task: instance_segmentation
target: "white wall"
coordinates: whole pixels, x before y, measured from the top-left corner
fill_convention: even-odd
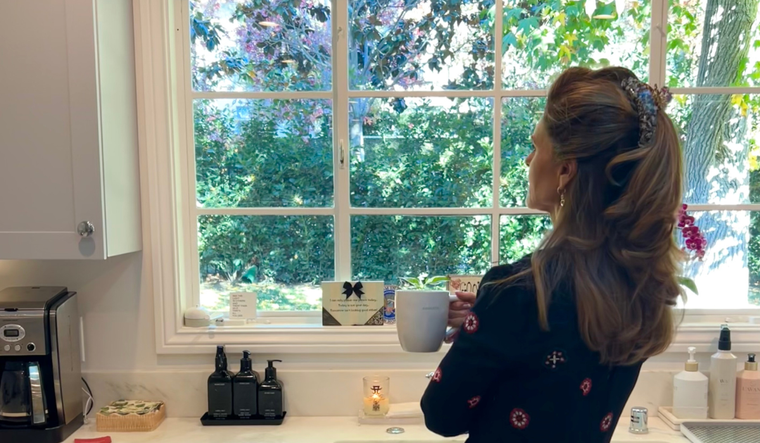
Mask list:
[[[0,261],[0,287],[38,285],[61,285],[79,293],[80,311],[84,318],[84,328],[86,360],[83,370],[142,369],[154,369],[157,364],[154,341],[153,302],[147,279],[143,271],[142,253],[135,253],[111,258],[105,261]]]

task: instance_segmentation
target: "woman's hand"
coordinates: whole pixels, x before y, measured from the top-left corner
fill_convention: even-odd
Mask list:
[[[469,292],[456,291],[455,294],[459,300],[450,302],[448,321],[448,325],[453,328],[459,328],[462,324],[465,318],[474,304],[476,299],[476,294]]]

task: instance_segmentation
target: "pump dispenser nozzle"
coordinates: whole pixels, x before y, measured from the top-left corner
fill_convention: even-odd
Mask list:
[[[731,337],[730,330],[727,325],[723,325],[721,329],[718,349],[721,351],[731,351]]]
[[[240,361],[240,372],[244,372],[253,370],[252,369],[252,361],[250,357],[250,351],[246,350],[243,351],[243,356]]]
[[[277,379],[276,374],[276,367],[274,367],[273,363],[276,362],[283,362],[280,360],[268,360],[268,366],[265,370],[265,379],[268,380],[275,380]]]
[[[695,359],[696,347],[690,347],[687,349],[689,354],[689,358],[685,364],[685,370],[689,372],[697,372],[699,369],[698,363]]]
[[[748,355],[748,360],[745,364],[745,370],[750,371],[758,371],[758,364],[756,361],[756,354],[752,353],[751,353],[749,354]]]
[[[227,363],[227,357],[224,351],[224,346],[220,344],[217,348],[215,359],[215,364],[217,372],[226,371],[228,366]]]

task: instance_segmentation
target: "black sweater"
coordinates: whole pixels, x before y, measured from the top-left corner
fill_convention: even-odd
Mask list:
[[[539,325],[535,291],[531,283],[519,282],[498,286],[485,284],[510,276],[530,266],[529,257],[514,264],[494,267],[483,278],[476,302],[449,351],[436,371],[421,401],[427,427],[433,432],[448,437],[469,433],[468,443],[529,442],[609,442],[618,420],[638,377],[641,365],[614,367],[599,364],[599,355],[587,348],[579,333],[574,297],[569,290],[555,290],[549,310],[550,331],[542,331]]]

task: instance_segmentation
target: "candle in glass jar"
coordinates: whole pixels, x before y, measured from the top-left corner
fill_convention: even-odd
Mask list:
[[[373,386],[371,395],[364,398],[364,414],[370,416],[384,416],[388,413],[390,404],[389,399],[381,393],[381,389],[380,386]]]

